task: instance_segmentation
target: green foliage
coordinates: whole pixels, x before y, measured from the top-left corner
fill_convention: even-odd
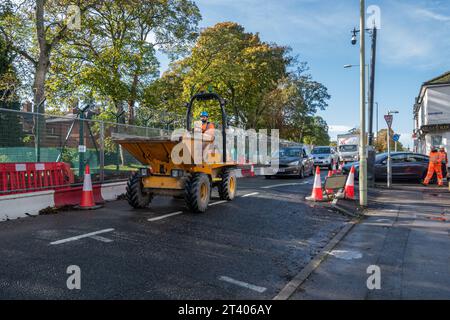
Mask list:
[[[262,42],[257,34],[248,33],[238,23],[224,22],[203,30],[190,56],[171,64],[169,70],[159,79],[145,89],[141,111],[168,110],[184,116],[184,104],[195,94],[211,87],[228,101],[227,112],[232,124],[246,128],[280,128],[281,137],[301,142],[329,143],[328,128],[324,120],[314,115],[327,107],[327,101],[330,97],[325,86],[313,80],[305,63],[298,63],[290,54],[289,48]],[[221,112],[214,103],[200,103],[193,111],[194,118],[203,110],[208,110],[211,121],[219,121]]]

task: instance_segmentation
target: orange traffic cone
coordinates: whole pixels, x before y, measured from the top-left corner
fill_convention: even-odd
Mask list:
[[[341,162],[339,162],[338,173],[341,174],[343,170],[343,163]]]
[[[328,172],[328,178],[333,176],[334,173],[330,170]],[[331,194],[334,192],[332,191],[334,190],[330,189],[325,190],[327,191],[327,194]]]
[[[336,163],[333,163],[332,170],[332,175],[336,175],[337,173],[337,167]]]
[[[348,199],[353,200],[355,199],[354,188],[355,169],[354,166],[352,166],[345,186],[345,198]]]
[[[311,196],[306,198],[306,200],[315,201],[323,201],[322,182],[321,184],[320,168],[318,167],[316,167],[316,172],[315,176],[313,189],[312,194]]]
[[[94,197],[91,178],[89,165],[86,165],[85,170],[83,185],[81,200],[80,205],[75,208],[84,209],[96,209],[101,207],[100,205],[96,205],[94,201]]]

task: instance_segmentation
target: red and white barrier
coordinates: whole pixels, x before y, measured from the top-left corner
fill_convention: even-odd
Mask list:
[[[66,206],[75,206],[79,204],[82,196],[82,186],[74,187],[60,187],[50,190],[2,195],[0,195],[0,221],[12,220],[26,217],[32,215],[38,215],[40,210],[50,207],[60,208]],[[116,200],[118,196],[126,192],[126,181],[101,184],[95,184],[92,186],[95,203],[103,203],[106,201],[112,201]],[[236,176],[239,178],[246,178],[263,175],[263,168],[255,168],[252,166],[248,169],[236,169]]]

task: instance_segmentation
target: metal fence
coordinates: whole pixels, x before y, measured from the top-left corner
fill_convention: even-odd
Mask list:
[[[146,137],[152,137],[171,134],[168,129],[145,127],[88,119],[82,119],[76,114],[60,116],[19,111],[0,108],[0,163],[28,163],[63,162],[68,164],[74,177],[74,185],[82,183],[85,165],[89,165],[93,183],[120,181],[128,178],[131,171],[135,171],[142,165],[133,157],[112,140],[111,135],[115,133]],[[296,144],[292,142],[282,140],[279,147]]]

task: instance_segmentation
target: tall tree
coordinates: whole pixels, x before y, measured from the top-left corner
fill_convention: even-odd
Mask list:
[[[196,30],[200,16],[198,8],[193,1],[187,0],[113,0],[104,0],[99,6],[93,7],[85,12],[83,29],[76,36],[69,39],[58,57],[60,61],[57,67],[53,70],[56,92],[73,92],[74,88],[83,95],[89,92],[101,99],[111,101],[118,114],[127,109],[129,122],[134,123],[136,102],[140,100],[143,94],[143,88],[149,86],[158,75],[159,64],[156,57],[156,50],[160,50],[175,56],[185,51],[188,46],[197,36]],[[65,78],[72,78],[76,74],[77,81],[71,86],[66,86]]]
[[[172,65],[171,70],[164,75],[161,83],[166,83],[170,85],[170,79],[176,73],[178,77],[182,78],[183,88],[182,96],[186,102],[192,95],[211,87],[218,93],[228,100],[228,113],[232,115],[230,120],[235,124],[255,128],[261,125],[261,121],[265,106],[262,102],[264,95],[277,87],[278,80],[286,75],[286,67],[289,63],[288,48],[262,42],[257,34],[247,33],[238,23],[224,22],[203,30],[190,56]],[[210,109],[214,117],[219,115],[216,109]]]
[[[76,5],[79,9],[80,16],[89,8],[93,6],[100,1],[88,0],[27,0],[19,1],[5,0],[0,10],[3,17],[0,22],[0,33],[4,40],[11,49],[31,64],[33,71],[33,80],[32,89],[34,102],[39,112],[44,113],[45,109],[44,103],[46,96],[46,90],[45,85],[51,62],[52,55],[61,43],[68,37],[71,32],[68,26],[68,18],[74,17],[66,15],[69,5]]]
[[[16,71],[13,65],[14,54],[2,39],[0,37],[0,108],[8,109],[17,111],[20,110],[20,103],[17,94],[17,89],[20,84],[16,75]],[[0,141],[0,146],[13,146],[15,147],[23,145],[23,133],[20,115],[16,113],[7,111],[1,112],[0,110],[0,126],[1,130]]]

